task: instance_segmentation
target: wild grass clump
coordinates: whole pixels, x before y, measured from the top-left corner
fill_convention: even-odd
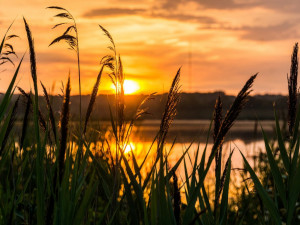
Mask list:
[[[300,110],[296,114],[297,102],[297,86],[298,64],[298,44],[296,43],[293,50],[291,65],[291,71],[290,78],[288,78],[288,88],[289,92],[288,101],[288,118],[290,139],[286,140],[283,137],[278,118],[275,109],[275,124],[277,136],[277,144],[276,148],[271,148],[270,142],[262,127],[262,134],[264,138],[266,154],[268,162],[266,162],[270,169],[270,170],[266,179],[267,184],[263,184],[259,179],[258,176],[251,167],[247,159],[242,154],[247,171],[249,172],[257,193],[261,202],[261,212],[264,217],[266,222],[274,224],[285,224],[290,225],[299,223],[299,217],[297,203],[299,201],[300,187],[300,183],[299,178],[300,174],[299,153],[299,135],[298,135],[300,116]],[[281,153],[279,155],[275,153],[277,152]],[[271,196],[268,190],[271,190]],[[274,185],[269,186],[270,183]]]
[[[66,19],[64,20],[66,21],[55,24],[52,28],[53,29],[64,26],[66,29],[63,33],[63,34],[54,39],[49,45],[50,46],[59,42],[64,41],[68,44],[70,50],[74,51],[76,55],[77,59],[78,76],[79,98],[79,105],[80,127],[80,139],[82,135],[82,106],[81,85],[81,76],[80,61],[79,40],[78,31],[76,21],[72,14],[66,9],[58,6],[51,6],[46,8],[49,9],[56,10],[61,12],[53,16],[62,19]]]

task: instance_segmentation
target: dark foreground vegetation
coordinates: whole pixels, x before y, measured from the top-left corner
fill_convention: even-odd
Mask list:
[[[292,63],[288,83],[289,92],[287,108],[288,114],[286,131],[280,127],[275,109],[274,124],[276,128],[276,141],[269,141],[262,128],[265,147],[253,168],[243,155],[244,168],[239,168],[241,176],[239,194],[230,200],[232,174],[231,159],[233,154],[243,154],[231,148],[228,158],[224,158],[222,145],[229,131],[245,105],[257,75],[251,76],[236,97],[227,111],[223,110],[222,96],[216,99],[211,130],[207,135],[213,135],[214,142],[211,148],[198,147],[194,155],[190,155],[190,147],[186,148],[177,162],[171,165],[168,160],[172,149],[166,149],[166,137],[176,113],[180,97],[180,70],[176,73],[165,102],[158,132],[153,141],[152,147],[146,151],[144,158],[138,159],[134,151],[124,154],[135,121],[148,113],[144,103],[153,96],[149,96],[140,103],[130,121],[126,115],[123,85],[124,79],[122,63],[113,40],[108,31],[100,25],[99,29],[109,38],[112,54],[102,57],[101,66],[85,112],[82,108],[81,94],[79,100],[79,126],[75,128],[69,126],[71,83],[76,83],[68,78],[64,90],[59,119],[54,115],[52,99],[38,79],[33,39],[33,35],[28,24],[24,18],[24,25],[27,35],[30,56],[33,93],[27,93],[20,88],[22,96],[13,101],[12,96],[16,89],[15,84],[22,62],[22,56],[0,105],[0,224],[119,224],[180,224],[184,225],[195,224],[199,225],[218,224],[299,224],[300,209],[299,200],[300,185],[299,130],[300,112],[297,108],[298,47],[296,43],[292,56]],[[117,89],[115,98],[108,106],[112,128],[106,132],[93,129],[89,125],[102,75],[105,70]],[[78,32],[74,17],[66,10],[59,7],[48,7],[59,12],[56,17],[64,20],[64,24],[60,23],[54,26],[66,26],[66,31],[49,45],[63,41],[67,42],[68,46],[76,55],[78,60],[79,90],[81,90]],[[15,53],[11,41],[14,36],[6,33],[0,45],[1,63],[9,62]],[[25,104],[23,115],[21,136],[14,135],[14,128],[20,104]],[[42,87],[47,109],[46,113],[40,110],[38,86]],[[207,178],[210,170],[214,175],[214,182],[209,184]],[[179,177],[177,169],[182,163],[185,173]],[[154,157],[149,157],[150,153],[154,153]]]

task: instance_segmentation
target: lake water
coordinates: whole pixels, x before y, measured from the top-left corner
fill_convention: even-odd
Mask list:
[[[260,151],[264,151],[264,145],[260,125],[253,121],[237,121],[233,126],[225,139],[223,150],[224,159],[223,163],[224,165],[230,150],[235,150],[232,159],[232,168],[242,168],[243,163],[240,151],[248,158],[251,163],[253,163],[253,156],[257,156]],[[191,145],[189,152],[192,159],[199,145],[200,151],[202,154],[206,141],[210,124],[210,121],[206,120],[175,120],[171,126],[167,138],[166,149],[167,153],[171,147],[175,138],[177,139],[170,155],[170,164],[174,165],[188,146]],[[143,121],[139,121],[133,130],[127,150],[133,149],[136,154],[142,158],[150,147],[159,129],[160,121],[158,120],[145,120]],[[274,135],[274,121],[262,121],[260,123],[264,130],[271,139]],[[210,135],[207,150],[208,155],[212,147],[213,141],[211,133]],[[155,151],[156,146],[154,145],[152,152]]]
[[[230,201],[235,199],[240,194],[244,184],[244,174],[241,169],[243,169],[243,160],[240,151],[245,155],[249,163],[253,166],[257,157],[260,152],[265,152],[264,142],[262,137],[260,124],[271,141],[275,134],[274,125],[274,121],[263,121],[259,124],[254,121],[237,121],[232,127],[226,137],[223,145],[222,170],[224,169],[230,151],[234,150],[232,158],[232,164],[230,188],[229,197]],[[186,149],[190,146],[188,153],[185,157],[188,173],[191,174],[195,157],[195,153],[199,147],[198,163],[200,162],[201,156],[205,147],[210,121],[206,120],[175,120],[172,124],[168,133],[166,144],[164,149],[165,153],[169,152],[175,139],[177,139],[168,158],[169,169],[173,167]],[[138,122],[134,127],[127,146],[125,150],[131,166],[133,166],[132,160],[131,149],[134,154],[140,166],[149,151],[149,154],[141,172],[142,176],[146,176],[152,167],[156,156],[156,142],[151,146],[159,129],[160,124],[160,120],[144,120]],[[103,132],[101,136],[105,133],[106,138],[112,141],[104,142],[96,142],[96,146],[91,147],[97,152],[100,149],[107,149],[108,146],[113,152],[115,148],[113,139],[110,139],[110,132],[105,132],[106,129],[111,130],[109,122],[97,122],[99,126],[99,130]],[[214,172],[215,164],[213,162],[205,180],[205,184],[209,195],[213,194],[215,181]],[[180,184],[184,184],[186,180],[185,172],[183,162],[176,171]],[[210,136],[207,147],[207,153],[206,160],[210,152],[213,144],[212,133]]]

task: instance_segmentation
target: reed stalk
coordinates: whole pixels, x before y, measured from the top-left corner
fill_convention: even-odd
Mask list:
[[[294,47],[292,57],[291,55],[291,60],[290,77],[286,78],[288,79],[288,89],[289,93],[288,98],[288,120],[289,130],[290,136],[292,136],[295,124],[296,115],[297,107],[297,96],[298,94],[297,89],[298,69],[298,43],[296,43]]]
[[[37,174],[37,193],[38,191],[37,198],[37,222],[39,225],[43,225],[45,221],[44,220],[45,211],[44,202],[44,179],[43,174],[44,176],[43,167],[43,157],[44,159],[43,151],[41,148],[40,135],[38,122],[39,120],[39,114],[38,91],[37,80],[36,63],[36,59],[35,55],[33,39],[32,36],[31,31],[25,19],[26,18],[23,18],[29,46],[31,71],[31,74],[34,86],[34,92],[35,96],[34,105],[34,119],[35,131],[37,146],[36,172]]]

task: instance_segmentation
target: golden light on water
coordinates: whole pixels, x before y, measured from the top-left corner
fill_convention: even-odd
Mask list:
[[[132,80],[125,80],[124,83],[124,94],[133,94],[137,93],[140,88],[139,84],[136,82]],[[115,89],[115,85],[113,84],[112,83],[111,87],[114,91]]]
[[[135,150],[135,146],[131,143],[128,143],[126,146],[125,151],[124,149],[124,153],[128,153],[132,150],[133,152]]]

